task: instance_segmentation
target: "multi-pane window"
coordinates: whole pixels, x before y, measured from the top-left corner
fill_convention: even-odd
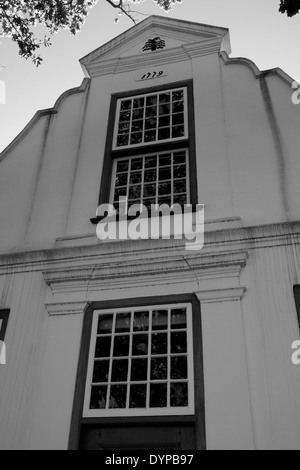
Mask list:
[[[192,82],[181,83],[163,86],[125,94],[117,94],[112,97],[106,148],[104,158],[99,200],[99,206],[111,204],[118,212],[129,218],[133,216],[129,211],[132,206],[142,206],[148,209],[154,206],[168,206],[175,211],[177,206],[190,205],[194,207],[198,200],[193,95],[193,89]],[[102,220],[102,215],[91,219],[92,223],[96,225]]]
[[[135,204],[142,204],[147,207],[165,204],[169,206],[176,204],[184,205],[189,203],[189,182],[188,153],[186,150],[174,151],[129,158],[121,158],[115,160],[113,196],[112,195],[114,208],[119,209],[119,200],[125,197],[129,207]]]
[[[120,99],[117,106],[117,118],[114,143],[114,149],[154,143],[180,139],[184,139],[188,137],[187,113],[187,93],[186,88],[180,88],[178,89],[137,96],[132,98]]]
[[[97,311],[94,314],[84,413],[85,417],[100,416],[132,416],[187,415],[194,414],[194,386],[192,320],[191,305],[177,305],[140,308],[101,312]]]

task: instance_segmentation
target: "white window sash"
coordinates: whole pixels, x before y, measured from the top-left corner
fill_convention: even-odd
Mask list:
[[[120,161],[124,161],[133,159],[138,158],[142,158],[144,159],[150,155],[154,155],[159,157],[165,155],[169,154],[173,154],[181,150],[173,150],[171,151],[157,152],[153,152],[150,154],[146,154],[136,155],[131,157],[127,157],[115,158],[113,164],[113,175],[110,194],[109,202],[112,206],[114,202],[114,195],[116,187],[117,166]],[[187,190],[186,195],[187,193],[187,199],[186,204],[191,204],[191,197],[190,174],[190,157],[188,148],[184,148],[180,151],[185,151],[186,155],[186,172],[187,170],[186,178]],[[171,195],[173,199],[174,193],[174,188],[173,165],[172,168],[172,193]],[[145,184],[144,179],[145,167],[143,170],[142,195],[141,199],[143,198],[144,186]],[[159,171],[157,171],[157,175],[156,184],[159,183]],[[130,184],[128,179],[127,184],[127,190],[130,189]],[[130,174],[128,171],[128,178],[130,178]]]
[[[117,102],[115,124],[114,130],[113,145],[113,150],[119,150],[119,151],[131,148],[135,148],[144,147],[151,145],[158,145],[156,144],[187,140],[189,137],[188,109],[188,93],[186,87],[181,87],[179,88],[175,88],[169,89],[159,92],[155,92],[144,94],[134,95],[127,98],[120,98]],[[121,110],[121,102],[127,99],[132,100],[139,98],[146,98],[153,95],[159,95],[167,93],[171,93],[182,90],[183,90],[184,94],[184,119],[185,135],[181,137],[171,138],[163,140],[157,140],[150,142],[145,142],[137,144],[130,144],[130,143],[126,146],[117,146],[118,131],[120,114]],[[132,120],[132,116],[131,115],[130,127]],[[130,138],[131,134],[130,132],[129,136]],[[172,125],[171,130],[172,132]]]
[[[94,311],[93,318],[87,377],[84,402],[83,418],[112,417],[143,417],[166,416],[190,416],[195,414],[194,368],[193,329],[192,308],[191,304],[171,304],[167,305],[144,306],[136,308],[111,309],[100,311],[98,310]],[[166,309],[175,309],[186,308],[187,312],[187,334],[188,378],[188,393],[189,407],[183,407],[150,408],[144,409],[121,409],[91,410],[90,406],[95,356],[95,352],[97,337],[97,332],[99,316],[115,314],[114,321],[118,313],[134,312],[144,310],[161,310]],[[168,394],[170,388],[169,384],[173,382],[179,383],[182,382],[186,383],[186,380],[168,380],[164,381],[157,381],[157,383],[168,383]],[[148,379],[147,384],[149,391],[149,371],[151,368],[151,361],[149,361]],[[128,379],[127,384],[131,384],[135,385],[137,383],[131,381],[128,372]],[[169,372],[170,374],[170,361],[171,355],[168,354]],[[170,342],[171,329],[168,329],[169,340]],[[129,390],[127,396],[127,406],[129,403]],[[110,369],[112,366],[113,359],[110,358]],[[130,336],[132,339],[132,330]],[[149,337],[151,336],[151,332],[149,332]]]

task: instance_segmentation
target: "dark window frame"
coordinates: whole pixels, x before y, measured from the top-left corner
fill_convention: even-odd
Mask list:
[[[4,310],[0,310],[0,320],[2,320],[2,324],[0,330],[0,341],[4,342],[8,324],[9,318],[10,310],[6,309]]]
[[[300,330],[300,285],[295,285],[293,291],[294,291],[294,295],[296,307],[298,320],[299,328]]]
[[[69,442],[69,450],[76,450],[80,449],[80,437],[85,427],[93,427],[101,425],[106,427],[111,426],[131,426],[147,424],[163,425],[190,424],[194,425],[197,445],[197,450],[206,450],[205,405],[204,378],[202,331],[201,309],[199,299],[192,294],[145,298],[129,299],[112,301],[96,302],[92,303],[87,309],[84,315],[83,329],[75,391],[70,433]],[[99,310],[123,308],[130,308],[159,305],[177,304],[188,303],[192,306],[193,327],[194,349],[194,376],[195,398],[195,415],[189,416],[146,417],[104,418],[83,418],[84,400],[86,386],[92,327],[94,310]]]
[[[132,156],[145,155],[153,153],[158,153],[170,150],[175,150],[188,149],[189,155],[189,171],[190,193],[190,203],[194,208],[198,203],[197,162],[196,155],[195,117],[194,110],[194,87],[193,80],[187,80],[143,89],[137,89],[126,92],[118,93],[112,95],[108,122],[108,126],[102,173],[98,206],[105,204],[109,204],[113,174],[113,163],[116,158]],[[123,149],[121,148],[114,150],[113,145],[115,126],[117,115],[117,106],[118,100],[151,93],[155,93],[183,87],[187,88],[188,105],[188,121],[189,135],[187,139],[152,144]],[[92,218],[91,222],[96,225],[100,222],[101,218]]]

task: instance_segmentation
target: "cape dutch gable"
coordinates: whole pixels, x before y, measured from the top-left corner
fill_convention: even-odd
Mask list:
[[[1,332],[9,353],[4,367],[5,344],[0,343],[0,449],[77,449],[86,447],[140,449],[198,450],[209,449],[299,449],[300,403],[299,370],[291,363],[291,344],[299,335],[300,235],[299,134],[300,108],[292,103],[292,79],[278,68],[261,72],[250,59],[230,58],[229,29],[155,16],[148,18],[80,60],[86,76],[81,86],[63,94],[52,109],[40,111],[0,157],[0,318],[10,318]],[[157,198],[166,187],[178,188],[171,196],[190,192],[190,199],[205,206],[205,243],[202,250],[189,252],[183,240],[169,239],[99,241],[93,223],[102,194],[110,201],[117,186],[139,186],[142,173]],[[171,337],[171,355],[164,347]],[[133,394],[123,395],[127,385]],[[116,361],[121,369],[113,372]]]

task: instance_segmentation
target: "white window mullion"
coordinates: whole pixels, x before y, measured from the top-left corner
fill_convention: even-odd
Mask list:
[[[111,346],[109,371],[108,384],[108,389],[107,394],[108,392],[107,398],[106,409],[109,410],[110,401],[111,389],[112,375],[114,346],[115,333],[116,321],[116,315],[114,312],[113,319],[112,329],[111,338],[112,336]]]
[[[129,136],[129,141],[128,146],[132,145],[131,144],[132,129],[133,123],[133,107],[134,99],[132,99],[131,102],[131,110],[130,119]]]
[[[143,165],[142,176],[141,193],[141,203],[145,202],[144,201],[144,194],[145,178],[146,167],[145,169],[146,160],[144,156],[143,161]]]
[[[156,168],[156,204],[158,204],[159,196],[159,167],[160,169],[159,162],[160,156],[158,153],[156,156],[157,165]]]
[[[151,366],[152,360],[151,362],[152,354],[152,335],[153,315],[153,309],[150,309],[149,314],[149,334],[148,355],[148,361],[147,382],[147,410],[150,410],[150,401],[151,381]]]
[[[157,110],[156,112],[157,114],[156,131],[156,141],[158,141],[159,127],[159,107],[160,101],[158,100],[160,100],[159,96],[160,96],[158,93],[157,98],[157,106],[156,104]]]
[[[128,364],[127,386],[127,391],[126,408],[129,409],[130,407],[130,391],[131,377],[132,357],[133,336],[133,326],[134,316],[134,312],[131,312],[130,331],[129,349]]]
[[[172,152],[171,159],[171,207],[174,203],[174,170],[174,152]]]

